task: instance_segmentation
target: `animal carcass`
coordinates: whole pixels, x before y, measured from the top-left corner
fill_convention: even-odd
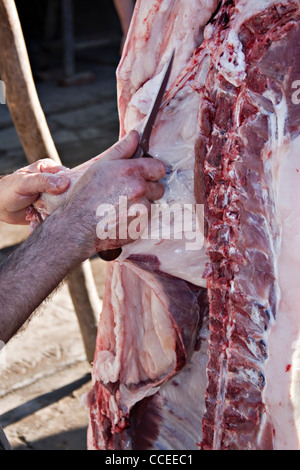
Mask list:
[[[185,249],[184,240],[139,240],[125,248],[121,260],[109,264],[103,311],[101,315],[93,372],[93,388],[88,397],[90,412],[89,447],[99,449],[278,449],[299,449],[299,399],[300,209],[297,202],[300,198],[300,124],[299,101],[295,100],[295,83],[300,76],[299,1],[247,0],[209,1],[139,0],[117,74],[118,82],[121,135],[138,126],[147,114],[164,66],[174,48],[176,52],[171,79],[151,142],[150,153],[164,161],[173,170],[165,179],[166,192],[164,203],[182,202],[205,205],[205,247],[196,251]]]
[[[162,203],[168,207],[173,204],[204,207],[204,224],[197,212],[193,213],[193,234],[202,242],[191,246],[183,236],[183,226],[175,226],[173,237],[142,237],[124,248],[121,257],[108,265],[104,304],[100,319],[93,370],[93,388],[85,399],[90,411],[88,441],[90,449],[299,449],[300,291],[300,114],[299,110],[300,50],[300,0],[154,0],[138,0],[117,74],[121,137],[133,128],[139,129],[150,107],[165,64],[175,48],[175,60],[169,83],[150,143],[150,154],[164,161],[170,170],[164,180],[166,191]],[[42,197],[38,204],[45,214],[50,214],[49,199]]]

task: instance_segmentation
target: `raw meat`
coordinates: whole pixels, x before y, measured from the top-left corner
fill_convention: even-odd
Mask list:
[[[293,254],[297,248],[299,213],[292,200],[298,193],[297,148],[299,144],[300,118],[292,99],[292,84],[300,72],[299,63],[299,3],[253,2],[237,2],[238,12],[232,2],[226,2],[214,25],[213,48],[217,46],[217,59],[210,71],[207,80],[210,87],[208,115],[212,123],[210,135],[200,137],[207,150],[202,167],[205,174],[208,231],[207,250],[211,260],[212,272],[207,280],[210,303],[210,337],[206,410],[203,422],[203,448],[226,449],[299,449],[299,390],[297,390],[299,320],[297,290],[299,263]],[[256,4],[265,8],[253,16]]]
[[[151,437],[155,437],[155,419],[146,409],[151,402],[151,398],[159,389],[160,385],[175,375],[190,359],[198,339],[198,332],[201,321],[198,305],[204,303],[206,296],[205,290],[201,288],[196,290],[184,281],[170,277],[159,271],[159,264],[156,258],[134,257],[121,263],[117,262],[110,263],[107,274],[106,299],[101,316],[96,348],[97,348],[93,370],[94,388],[89,397],[91,409],[91,441],[96,442],[93,447],[105,449],[122,448],[140,445],[151,445]],[[133,426],[128,428],[130,411],[136,416]],[[142,416],[145,412],[151,416],[145,421]],[[140,407],[135,403],[142,403]],[[122,436],[117,435],[123,431]]]
[[[200,244],[188,250],[185,238],[140,239],[123,249],[122,258],[108,265],[104,305],[100,318],[93,372],[93,388],[85,399],[90,411],[89,449],[243,449],[300,449],[299,385],[300,355],[299,285],[300,281],[300,213],[297,203],[300,197],[300,168],[298,151],[300,143],[300,114],[295,89],[300,78],[299,42],[300,6],[298,0],[229,0],[220,2],[209,0],[138,0],[127,40],[117,74],[121,136],[133,128],[139,129],[155,95],[163,68],[175,47],[176,54],[170,82],[151,140],[150,153],[165,162],[173,171],[165,177],[166,194],[161,202],[169,205],[179,203],[204,205],[205,227],[194,215],[193,232]],[[54,208],[53,201],[41,198],[40,205],[47,216]]]
[[[89,432],[89,447],[95,449],[160,448],[195,448],[201,433],[201,400],[203,414],[204,409],[206,346],[206,330],[203,325],[207,311],[206,281],[202,277],[208,258],[204,248],[186,250],[186,238],[180,239],[141,239],[123,249],[122,257],[108,270],[103,312],[100,318],[93,373],[94,387],[87,399],[91,415],[91,424]],[[121,137],[132,128],[139,128],[153,100],[165,64],[169,58],[176,41],[176,53],[170,83],[174,82],[183,71],[187,61],[203,40],[203,27],[213,14],[218,2],[189,2],[190,14],[181,2],[166,1],[162,2],[138,2],[128,39],[118,71],[119,102]],[[188,85],[183,86],[158,116],[157,123],[152,135],[150,153],[172,166],[173,172],[165,178],[166,192],[161,202],[170,205],[181,202],[195,205],[194,182],[195,145],[197,138],[198,116],[201,97],[197,91]],[[190,401],[191,408],[183,412],[187,433],[183,434],[180,424],[182,412],[177,401],[180,397],[185,400],[186,390],[177,379],[177,373],[186,366],[180,375],[192,394]],[[185,324],[189,327],[188,340],[182,347],[177,346]],[[172,364],[162,359],[161,349],[173,352]],[[154,366],[159,372],[157,377],[151,377],[151,370]],[[164,335],[158,334],[157,329],[159,325],[164,331]],[[149,359],[140,364],[141,354]],[[145,62],[142,55],[147,52],[149,59]],[[193,419],[195,423],[193,432],[189,430]],[[155,35],[146,33],[155,27]],[[195,18],[195,24],[190,27],[191,18]],[[200,386],[203,392],[197,397]],[[164,417],[163,408],[168,409]]]
[[[204,26],[218,6],[218,2],[176,2],[171,0],[151,2],[144,0],[137,3],[130,33],[118,71],[121,135],[137,126],[147,113],[163,67],[175,46],[176,60],[163,108],[153,135],[150,152],[172,166],[174,171],[167,177],[164,201],[170,203],[180,200],[205,204],[206,228],[206,249],[188,253],[180,242],[163,241],[156,246],[152,241],[140,240],[124,249],[123,259],[109,268],[104,310],[100,319],[98,340],[93,373],[94,387],[89,397],[91,424],[89,435],[90,449],[195,449],[198,445],[203,449],[299,449],[299,293],[298,225],[300,221],[296,200],[300,195],[297,149],[299,145],[299,111],[292,101],[293,83],[299,76],[299,2],[251,1],[223,1],[216,15],[203,31]],[[181,309],[187,326],[194,318],[194,326],[190,331],[190,351],[175,346],[176,330],[181,332],[182,324],[172,312],[173,305]],[[169,285],[186,282],[170,296],[154,268],[144,261],[153,254],[159,270],[177,278],[167,277]],[[198,299],[198,323],[195,319],[195,294]],[[173,353],[168,361],[160,348]],[[184,361],[176,360],[174,355],[183,352]],[[153,321],[163,329],[164,336],[153,326]],[[209,318],[205,290],[206,281],[209,303]],[[141,367],[146,354],[149,361]],[[159,372],[151,376],[152,369]]]

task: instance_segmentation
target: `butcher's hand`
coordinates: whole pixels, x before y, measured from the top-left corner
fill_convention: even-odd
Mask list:
[[[6,343],[20,328],[32,313],[60,283],[65,277],[83,261],[99,251],[110,249],[130,241],[129,237],[124,240],[97,240],[96,230],[99,219],[98,205],[109,204],[111,208],[117,208],[120,196],[127,197],[129,207],[138,202],[149,209],[151,202],[162,197],[164,190],[162,184],[158,182],[165,174],[165,165],[156,159],[129,160],[138,145],[138,134],[133,132],[103,154],[69,190],[61,207],[36,228],[32,234],[7,258],[0,265],[0,340]],[[40,179],[35,177],[32,171],[1,181],[1,188],[0,201],[7,198],[6,191],[12,195],[2,210],[7,217],[7,206],[11,218],[33,201],[37,193],[50,187],[31,186],[30,190],[18,186],[23,177],[33,183]],[[12,192],[9,181],[17,185]],[[19,220],[23,220],[25,213],[21,211]],[[38,165],[37,172],[43,173]]]
[[[0,179],[0,221],[12,224],[25,225],[29,224],[26,218],[28,207],[38,199],[40,193],[44,192],[54,195],[58,195],[63,193],[70,187],[70,181],[68,177],[57,173],[66,168],[58,165],[52,159],[43,159]]]
[[[144,213],[147,222],[152,202],[161,199],[164,193],[164,185],[158,181],[165,176],[166,170],[165,164],[154,158],[131,159],[138,145],[139,136],[137,131],[133,131],[104,153],[86,172],[70,190],[64,204],[60,209],[68,223],[68,227],[73,235],[78,237],[78,249],[84,258],[90,257],[97,252],[117,248],[133,241],[126,228],[135,217],[133,205],[139,204]],[[99,233],[98,229],[103,221],[108,222],[106,239],[98,237]],[[124,212],[124,200],[133,213]]]

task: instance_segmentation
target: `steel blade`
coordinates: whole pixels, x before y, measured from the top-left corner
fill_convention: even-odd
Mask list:
[[[156,97],[150,110],[147,117],[145,125],[140,137],[140,145],[146,155],[149,149],[149,144],[150,138],[159,109],[167,86],[171,71],[175,53],[175,49],[165,67],[165,72],[164,72],[162,81]]]

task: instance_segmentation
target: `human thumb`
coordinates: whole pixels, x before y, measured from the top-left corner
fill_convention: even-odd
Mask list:
[[[66,175],[58,174],[37,173],[37,174],[32,175],[31,182],[31,191],[37,193],[46,193],[54,195],[58,195],[63,193],[69,188],[71,181]]]
[[[106,161],[113,160],[128,159],[132,157],[138,145],[139,139],[139,135],[137,131],[134,130],[129,132],[126,136],[119,141],[109,149],[104,152],[100,157],[99,161]]]

